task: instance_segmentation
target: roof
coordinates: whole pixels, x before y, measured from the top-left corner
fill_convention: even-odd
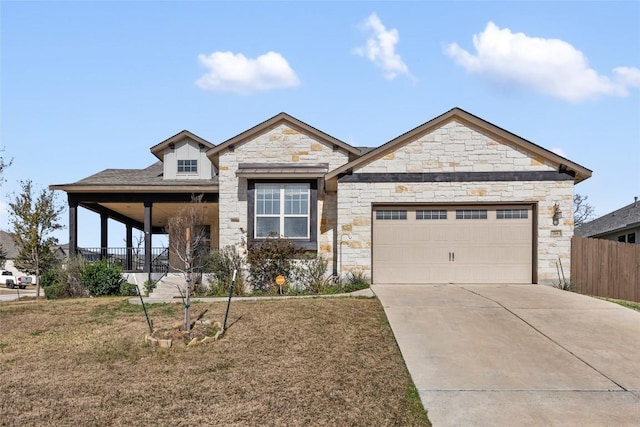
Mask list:
[[[163,152],[166,147],[173,143],[173,144],[187,138],[191,139],[197,142],[203,146],[203,148],[210,149],[214,147],[214,144],[186,130],[183,130],[175,135],[161,142],[150,148],[150,150],[159,160],[163,161]]]
[[[297,128],[303,132],[314,136],[318,139],[325,142],[336,146],[345,150],[351,154],[359,157],[363,153],[358,149],[293,117],[283,112],[245,131],[207,151],[207,156],[218,168],[218,156],[220,152],[237,144],[239,144],[279,124],[284,123],[292,127]]]
[[[6,253],[6,259],[13,259],[17,258],[19,251],[17,247],[13,238],[13,234],[5,231],[0,230],[0,244]]]
[[[622,230],[634,227],[640,227],[640,201],[636,201],[631,204],[593,220],[580,226],[575,229],[575,234],[579,236],[588,237],[595,237],[614,232],[618,230]]]
[[[174,187],[197,186],[218,186],[218,177],[208,180],[182,179],[184,180],[163,180],[163,162],[157,162],[144,169],[107,169],[73,183],[67,184],[53,185],[49,188],[54,190],[75,191],[82,191],[99,189],[101,187],[116,187],[120,190],[133,187],[161,187],[166,189]]]
[[[559,167],[575,173],[575,182],[577,183],[590,177],[593,172],[584,167],[535,144],[461,109],[456,107],[441,115],[409,131],[368,152],[360,157],[330,172],[325,179],[332,185],[338,176],[356,168],[359,168],[393,151],[398,147],[453,120],[460,122],[472,128],[479,129],[496,139],[516,146],[525,151],[540,157]]]

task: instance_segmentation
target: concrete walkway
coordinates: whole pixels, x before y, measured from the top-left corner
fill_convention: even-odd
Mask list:
[[[640,426],[640,313],[608,302],[540,285],[373,285],[372,289],[381,301],[408,368],[434,426]]]

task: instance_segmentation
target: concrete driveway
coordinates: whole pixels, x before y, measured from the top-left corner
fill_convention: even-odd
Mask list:
[[[615,304],[541,285],[373,285],[372,289],[381,301],[407,366],[434,426],[640,426],[640,313]]]

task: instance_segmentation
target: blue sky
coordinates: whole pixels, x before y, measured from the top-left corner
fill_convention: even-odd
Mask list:
[[[7,229],[6,197],[18,189],[17,180],[29,178],[41,186],[73,182],[106,168],[144,168],[155,161],[148,148],[186,128],[216,145],[282,111],[355,146],[378,146],[456,106],[593,170],[593,177],[576,187],[601,215],[630,203],[640,192],[640,2],[591,1],[539,2],[230,2],[196,1],[190,2],[112,1],[106,2],[0,1],[0,138],[6,156],[15,158],[2,186],[0,228]],[[98,215],[81,212],[79,244],[89,246],[99,244]],[[109,245],[121,246],[120,228],[113,226]],[[69,239],[66,229],[57,235],[62,243]]]

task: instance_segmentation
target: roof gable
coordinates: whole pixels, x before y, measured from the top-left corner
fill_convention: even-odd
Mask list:
[[[363,167],[379,159],[392,153],[401,147],[425,134],[433,131],[444,126],[450,122],[455,121],[489,136],[499,142],[513,147],[520,151],[525,152],[533,158],[538,158],[568,173],[575,172],[575,182],[579,182],[591,176],[591,171],[584,167],[535,144],[473,115],[459,108],[455,108],[399,136],[352,161],[330,172],[326,177],[326,181],[333,187],[338,176]]]
[[[209,149],[215,147],[215,145],[196,135],[186,130],[183,130],[177,134],[161,142],[150,148],[151,153],[155,155],[160,161],[164,161],[163,154],[165,149],[170,146],[185,139],[190,139],[195,141],[204,148]]]
[[[207,151],[207,156],[218,168],[218,158],[220,153],[228,149],[233,149],[238,146],[279,125],[285,125],[297,130],[329,145],[332,145],[348,152],[350,157],[362,155],[360,150],[305,123],[283,112],[214,147]]]

